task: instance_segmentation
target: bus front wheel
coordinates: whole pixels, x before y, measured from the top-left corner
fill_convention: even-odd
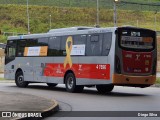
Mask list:
[[[15,82],[17,86],[23,88],[28,86],[28,82],[24,81],[24,78],[23,73],[24,72],[20,71],[16,73],[15,78]]]
[[[102,94],[108,93],[112,91],[114,87],[114,85],[96,85],[96,87],[99,93]]]
[[[67,91],[72,93],[81,92],[83,91],[84,86],[76,85],[76,79],[73,73],[68,73],[65,78],[65,83],[66,89]]]

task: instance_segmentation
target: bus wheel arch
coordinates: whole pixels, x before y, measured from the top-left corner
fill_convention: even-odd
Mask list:
[[[66,90],[69,92],[74,93],[78,93],[83,91],[84,86],[80,85],[76,85],[76,77],[73,71],[72,70],[68,70],[65,74],[64,79],[64,83],[66,87]]]
[[[21,68],[18,68],[16,71],[15,75],[19,72],[23,72]]]
[[[15,74],[15,82],[17,86],[23,88],[28,86],[28,82],[24,81],[24,75],[22,69],[18,68]]]

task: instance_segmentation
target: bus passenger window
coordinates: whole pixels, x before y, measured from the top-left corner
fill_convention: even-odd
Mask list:
[[[66,54],[66,44],[67,38],[70,36],[63,36],[61,40],[61,50],[60,48],[61,52],[61,56],[66,56],[67,52]]]
[[[47,37],[45,38],[38,38],[38,41],[37,46],[48,46],[48,38]]]
[[[11,58],[15,57],[16,53],[16,45],[17,41],[15,40],[13,41],[8,41],[6,49],[6,57],[10,57]]]
[[[48,55],[49,56],[61,56],[60,51],[60,43],[61,37],[50,37],[49,40],[48,48],[49,46]]]
[[[36,39],[29,39],[28,41],[27,39],[26,47],[31,47],[38,46],[38,40]]]
[[[76,45],[86,44],[87,35],[75,35],[73,38],[73,44]]]
[[[9,47],[8,49],[7,56],[10,57],[15,57],[15,47]]]
[[[24,56],[24,51],[26,44],[26,40],[19,40],[21,41],[16,41],[18,42],[17,51],[17,56],[20,57],[20,56]]]
[[[102,56],[104,56],[108,55],[111,47],[112,39],[112,33],[110,32],[111,33],[107,33],[103,34],[103,42],[102,46],[103,46],[102,52]]]
[[[5,64],[7,64],[15,59],[16,53],[16,48],[17,40],[13,40],[12,42],[12,40],[8,40],[7,45],[5,51],[6,51]]]
[[[87,40],[86,55],[89,56],[101,56],[102,48],[102,35],[89,35]]]

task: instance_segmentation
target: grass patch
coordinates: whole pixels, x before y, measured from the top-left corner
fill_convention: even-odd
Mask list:
[[[48,32],[50,27],[50,14],[51,16],[51,27],[53,28],[57,28],[79,26],[94,26],[96,23],[96,7],[91,8],[83,7],[66,7],[44,6],[38,6],[30,4],[29,8],[30,18],[30,32],[33,33],[41,33]],[[27,26],[26,5],[2,4],[0,4],[0,30],[3,32],[25,33],[27,33]],[[118,9],[117,12],[117,16],[118,26],[129,25],[142,27],[151,29],[155,30],[154,20],[155,14],[151,11],[128,10],[122,10]],[[100,23],[101,27],[108,27],[113,26],[113,9],[101,8],[100,11]],[[2,36],[0,36],[0,42],[6,42],[6,37]],[[157,21],[157,30],[160,31],[160,23]],[[157,13],[157,19],[158,21],[160,18],[160,13]]]
[[[0,78],[0,80],[5,80],[5,78]]]
[[[156,84],[160,84],[160,77],[157,77]]]

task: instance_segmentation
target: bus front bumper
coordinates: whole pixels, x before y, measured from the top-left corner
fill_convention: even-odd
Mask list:
[[[142,76],[133,76],[118,74],[113,74],[112,79],[113,77],[112,81],[113,79],[113,84],[118,85],[130,85],[128,86],[137,85],[151,85],[155,84],[156,80],[156,75]]]

